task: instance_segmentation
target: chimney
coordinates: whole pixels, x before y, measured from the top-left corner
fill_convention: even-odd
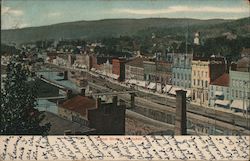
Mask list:
[[[80,94],[81,96],[85,96],[85,88],[81,88],[80,90]]]
[[[177,90],[176,93],[176,109],[175,126],[175,135],[185,135],[187,134],[186,121],[187,121],[186,114],[186,91],[182,90]]]
[[[68,90],[67,89],[66,94],[67,99],[70,99],[72,96],[72,90]]]
[[[96,101],[96,108],[100,108],[101,106],[101,98],[97,98]]]
[[[131,108],[132,110],[135,106],[135,93],[130,93],[131,99]]]
[[[68,80],[68,71],[64,71],[64,80]]]
[[[118,96],[113,96],[112,100],[113,106],[113,107],[117,107],[118,100]]]
[[[237,70],[237,63],[233,63],[235,62],[231,63],[231,65],[230,70],[235,71]]]

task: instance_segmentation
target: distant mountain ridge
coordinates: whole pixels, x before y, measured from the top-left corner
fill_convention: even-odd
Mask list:
[[[89,39],[98,39],[111,36],[116,37],[122,35],[135,35],[138,31],[143,30],[154,27],[155,28],[165,28],[167,29],[184,27],[188,25],[192,27],[193,25],[197,28],[207,28],[209,27],[214,28],[216,27],[221,29],[226,26],[231,26],[236,28],[246,26],[247,30],[249,29],[249,17],[244,19],[235,20],[213,19],[207,20],[176,18],[156,18],[134,19],[108,19],[92,21],[84,21],[68,22],[45,26],[36,27],[32,27],[17,29],[1,30],[1,39],[2,43],[7,43],[13,42],[17,44],[24,43],[32,41],[44,40],[49,39],[58,39],[62,38],[67,39],[76,39],[80,38]]]

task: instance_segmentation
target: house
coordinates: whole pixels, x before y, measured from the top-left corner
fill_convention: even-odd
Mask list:
[[[91,129],[95,129],[95,132],[90,134],[108,134],[112,135],[119,134],[125,134],[125,115],[126,107],[127,106],[118,104],[118,101],[117,96],[114,96],[111,103],[102,102],[100,97],[95,99],[83,96],[78,95],[61,103],[59,103],[58,114],[65,119],[81,124],[82,126],[86,126],[90,128]]]
[[[65,101],[64,102],[59,104],[58,112],[59,116],[74,122],[77,122],[84,125],[88,125],[88,119],[87,115],[88,113],[88,109],[92,109],[96,108],[96,104],[95,100],[84,96],[82,96],[78,95],[74,97]]]
[[[68,62],[68,55],[64,54],[58,54],[55,59],[52,60],[53,64],[57,65],[58,66],[67,66]]]
[[[227,73],[225,73],[219,77],[215,80],[210,83],[209,88],[209,105],[212,106],[218,107],[229,108],[229,107],[231,103],[230,95],[229,82],[229,74]]]
[[[208,94],[209,84],[225,73],[226,67],[225,61],[224,58],[220,57],[215,57],[214,55],[210,57],[194,57],[192,61],[192,73],[191,78],[192,82],[191,86],[192,94],[192,102],[200,105],[204,105],[207,106],[209,102],[208,101]]]
[[[246,57],[250,58],[250,48],[243,48],[241,52],[241,57],[244,58],[242,57]]]

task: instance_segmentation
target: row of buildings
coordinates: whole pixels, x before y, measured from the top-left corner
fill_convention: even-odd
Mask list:
[[[80,68],[100,74],[123,83],[161,93],[165,93],[172,96],[176,96],[175,91],[179,89],[183,89],[187,91],[187,96],[191,98],[192,102],[204,106],[216,106],[228,108],[232,107],[238,110],[245,110],[249,103],[248,99],[250,96],[249,56],[248,49],[244,49],[241,59],[237,62],[228,64],[223,57],[214,56],[203,58],[205,57],[194,57],[193,54],[173,53],[169,53],[152,58],[147,58],[139,56],[128,59],[115,57],[103,56],[97,56],[94,54],[68,54],[48,53],[46,61],[58,65]]]

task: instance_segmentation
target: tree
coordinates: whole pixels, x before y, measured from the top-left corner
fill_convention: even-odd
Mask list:
[[[34,108],[36,105],[36,86],[34,81],[30,80],[29,74],[31,74],[26,66],[20,62],[21,58],[13,60],[7,65],[6,73],[7,75],[4,81],[4,85],[1,89],[1,103],[0,120],[1,118],[0,133],[3,134],[19,134],[23,135],[27,134],[34,135],[46,135],[50,128],[50,124],[40,125],[41,121],[45,118],[44,117],[43,113]]]

